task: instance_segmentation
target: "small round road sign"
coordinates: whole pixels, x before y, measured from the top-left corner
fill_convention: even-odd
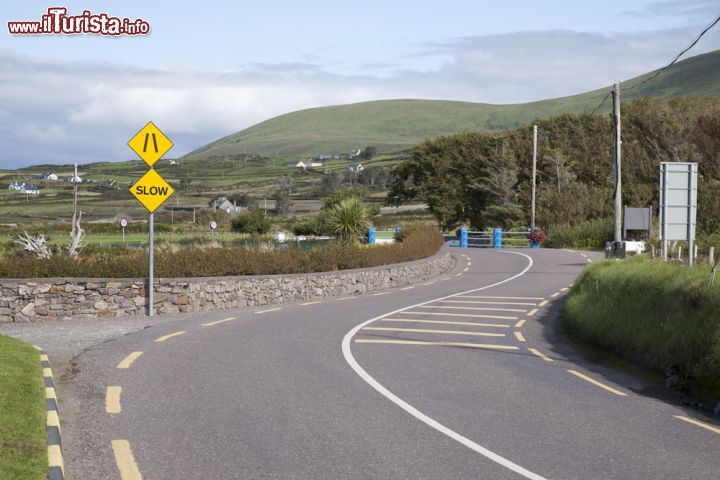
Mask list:
[[[121,220],[120,218],[120,225],[123,229],[124,228],[128,225],[128,220],[126,218],[122,218]]]
[[[211,221],[209,225],[212,230],[215,230],[217,227],[217,223],[215,221]]]

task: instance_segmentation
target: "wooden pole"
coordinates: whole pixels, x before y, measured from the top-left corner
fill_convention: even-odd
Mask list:
[[[536,211],[536,176],[537,154],[537,136],[538,132],[536,124],[533,127],[533,145],[532,168],[532,182],[531,219],[531,231],[534,231],[536,227],[535,219]]]

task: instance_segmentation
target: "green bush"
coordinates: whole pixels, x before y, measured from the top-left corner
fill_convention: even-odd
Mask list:
[[[546,231],[547,237],[542,244],[543,247],[554,248],[573,248],[604,249],[605,242],[612,239],[614,229],[612,219],[597,218],[574,225],[565,224],[553,226]]]
[[[408,236],[400,243],[373,246],[356,244],[344,245],[338,242],[329,242],[324,245],[309,249],[294,247],[270,250],[248,247],[194,248],[158,249],[155,256],[155,276],[160,277],[184,277],[306,273],[368,267],[410,261],[426,257],[436,253],[443,243],[439,232],[431,229],[421,229]],[[123,250],[110,253],[85,256],[76,261],[64,255],[56,255],[47,260],[39,260],[27,255],[15,257],[7,256],[0,260],[0,278],[64,277],[113,278],[138,278],[147,276],[147,252],[143,250]]]
[[[709,267],[689,268],[641,258],[621,262],[609,261],[594,263],[583,272],[575,283],[565,306],[561,325],[572,335],[661,373],[673,365],[679,367],[681,380],[688,380],[686,387],[698,394],[712,395],[716,399],[720,397],[720,281],[709,287]]]
[[[322,229],[319,218],[309,218],[301,220],[295,222],[292,227],[293,233],[297,236],[318,236],[322,235]]]
[[[251,234],[265,234],[269,232],[271,228],[271,223],[262,210],[256,209],[254,210],[249,210],[240,214],[234,219],[232,221],[231,226],[233,231]]]

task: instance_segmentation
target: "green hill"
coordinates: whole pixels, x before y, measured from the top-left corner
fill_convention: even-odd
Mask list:
[[[494,131],[510,129],[530,122],[535,118],[567,113],[579,113],[593,111],[611,87],[602,89],[578,95],[523,104],[501,105],[435,100],[389,100],[307,109],[278,116],[226,137],[191,152],[188,157],[224,156],[249,153],[273,156],[313,156],[325,153],[342,153],[369,145],[377,146],[381,151],[410,147],[424,140],[445,134],[477,130]],[[720,50],[681,61],[643,86],[634,89],[651,73],[623,82],[623,99],[652,96],[670,97],[679,95],[720,97]],[[608,112],[612,102],[606,102],[601,111]]]

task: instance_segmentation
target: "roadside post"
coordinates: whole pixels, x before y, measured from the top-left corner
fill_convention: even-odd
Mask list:
[[[148,211],[149,241],[147,302],[147,316],[153,316],[154,312],[154,212],[174,193],[174,189],[154,170],[153,165],[172,148],[173,144],[152,122],[148,122],[127,144],[150,168],[140,179],[131,186],[130,192]]]
[[[465,227],[461,227],[460,230],[460,237],[459,241],[461,249],[462,248],[468,248],[468,229]]]
[[[122,241],[124,245],[125,243],[125,229],[128,224],[128,220],[125,218],[121,218],[119,223],[120,223],[121,228],[122,232]]]
[[[209,226],[211,230],[211,234],[214,235],[217,228],[217,223],[213,220],[214,221],[210,221]]]
[[[376,229],[373,225],[368,228],[368,244],[373,245],[377,244],[376,243]]]
[[[500,228],[494,228],[493,231],[493,248],[499,249],[502,248],[502,229]]]

